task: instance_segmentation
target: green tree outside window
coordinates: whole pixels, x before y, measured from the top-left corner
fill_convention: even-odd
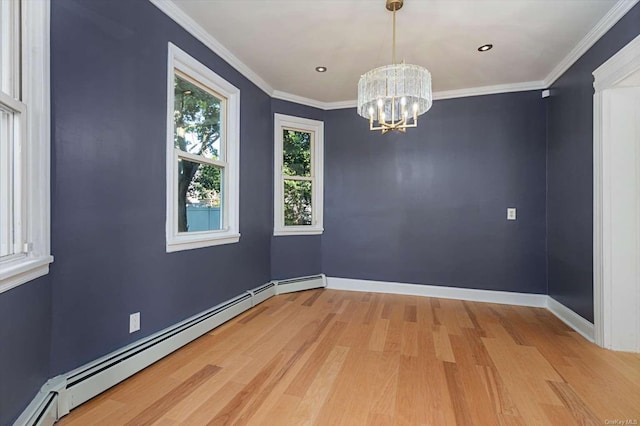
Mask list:
[[[175,92],[174,123],[175,127],[174,138],[175,147],[182,151],[214,160],[221,160],[221,127],[222,101],[204,89],[176,75],[174,82]],[[190,200],[213,207],[220,207],[222,202],[221,184],[224,169],[210,164],[192,161],[180,160],[179,164],[178,183],[178,232],[189,232],[187,217],[187,206]]]
[[[286,226],[312,225],[312,185],[311,178],[312,174],[311,157],[312,133],[288,129],[283,129],[283,163],[284,185],[284,221]]]

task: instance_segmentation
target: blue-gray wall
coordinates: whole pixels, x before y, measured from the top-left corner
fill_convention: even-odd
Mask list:
[[[538,91],[436,101],[430,111],[420,118],[419,127],[404,134],[380,134],[369,130],[367,121],[357,115],[355,109],[330,111],[325,114],[325,231],[322,237],[322,270],[328,276],[533,293],[546,293],[545,204],[545,149],[546,106]],[[517,207],[517,221],[506,221],[506,207]]]
[[[52,233],[53,251],[56,261],[52,268],[52,332],[51,375],[65,372],[270,280],[271,210],[272,173],[271,98],[182,29],[147,0],[108,1],[57,0],[52,2],[51,40],[52,60],[53,158],[55,169],[53,180]],[[170,40],[241,90],[240,243],[167,254],[165,250],[165,188],[167,44]],[[128,314],[140,311],[141,331],[134,334],[128,332]]]
[[[552,86],[548,109],[548,261],[549,268],[548,287],[549,295],[593,323],[593,121],[593,79],[592,72],[640,33],[640,3],[630,11],[565,73]]]
[[[11,424],[19,414],[28,404],[49,377],[48,365],[50,352],[51,329],[50,325],[51,311],[51,289],[49,276],[45,276],[0,294],[0,425]]]
[[[310,236],[273,236],[271,243],[271,273],[273,279],[280,279],[313,275],[322,272],[321,236],[312,235]],[[325,112],[315,108],[273,98],[271,105],[272,119],[271,125],[273,130],[273,114],[278,113],[316,120],[323,121]],[[325,122],[325,145],[326,143],[326,129],[327,125]],[[273,158],[270,164],[273,171]]]

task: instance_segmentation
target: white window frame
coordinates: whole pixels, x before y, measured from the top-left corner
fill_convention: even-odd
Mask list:
[[[239,164],[240,142],[240,90],[179,48],[170,42],[168,46],[167,110],[166,191],[166,252],[172,252],[226,244],[236,243],[240,240],[239,223]],[[178,154],[174,145],[174,82],[175,70],[201,83],[226,98],[226,117],[224,125],[226,138],[225,145],[225,166],[222,192],[224,197],[222,205],[223,230],[178,233],[178,204],[176,195],[178,175]],[[189,159],[187,153],[183,153],[179,156]]]
[[[27,0],[18,0],[20,5],[20,28],[14,27],[14,35],[19,34],[21,42],[16,47],[21,52],[12,52],[13,57],[21,58],[20,69],[14,67],[13,84],[15,90],[9,96],[3,95],[1,102],[13,111],[17,134],[18,144],[22,144],[15,165],[17,171],[14,175],[13,189],[17,207],[23,211],[16,211],[20,226],[20,246],[16,253],[0,261],[0,293],[4,292],[48,273],[50,264],[53,260],[50,249],[50,32],[50,0],[31,1]],[[7,28],[7,22],[0,22],[5,32]]]
[[[297,235],[319,235],[323,233],[323,196],[324,144],[324,123],[321,121],[275,113],[274,119],[274,236]],[[285,176],[283,172],[283,129],[299,130],[312,133],[311,156],[311,175],[312,189],[312,225],[284,226],[284,182]]]

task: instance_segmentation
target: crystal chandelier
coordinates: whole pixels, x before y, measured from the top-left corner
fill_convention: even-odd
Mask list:
[[[370,121],[370,130],[381,130],[383,134],[393,130],[405,133],[407,128],[417,127],[417,117],[430,109],[432,105],[431,74],[427,69],[417,65],[412,65],[403,63],[397,64],[395,56],[396,26],[396,13],[403,5],[403,0],[386,0],[386,8],[393,13],[392,65],[382,66],[369,71],[360,77],[358,85],[358,114]]]

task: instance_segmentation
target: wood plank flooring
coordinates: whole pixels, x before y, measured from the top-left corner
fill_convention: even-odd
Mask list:
[[[605,351],[583,339],[544,309],[409,296],[322,290],[313,290],[274,297],[181,349],[73,411],[59,422],[63,425],[215,425],[240,424],[291,425],[538,425],[573,424],[600,425],[615,421],[640,421],[640,355]]]

